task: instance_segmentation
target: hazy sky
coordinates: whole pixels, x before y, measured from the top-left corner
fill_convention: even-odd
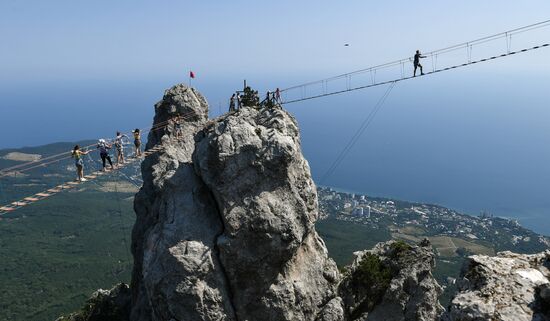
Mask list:
[[[535,1],[423,1],[412,3],[405,1],[297,1],[293,0],[265,1],[185,1],[179,0],[147,1],[3,0],[0,4],[0,24],[2,47],[0,66],[0,80],[20,86],[30,83],[96,81],[113,81],[157,79],[184,80],[187,70],[194,69],[202,82],[214,82],[221,78],[231,79],[297,76],[306,80],[317,75],[328,75],[408,56],[416,48],[431,50],[524,25],[548,19],[550,11],[550,2],[545,0]]]

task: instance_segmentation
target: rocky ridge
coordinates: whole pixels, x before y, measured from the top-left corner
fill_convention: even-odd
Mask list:
[[[509,321],[550,320],[550,250],[542,253],[530,255],[517,254],[510,252],[499,252],[496,257],[478,255],[470,256],[463,269],[462,276],[458,281],[459,292],[452,301],[444,320],[455,321],[496,320]]]

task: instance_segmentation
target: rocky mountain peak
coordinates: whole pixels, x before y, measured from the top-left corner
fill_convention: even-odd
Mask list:
[[[208,108],[201,95],[179,84],[167,91],[162,101],[156,105],[155,123],[162,123],[175,113],[192,113],[192,119],[183,118],[180,125],[183,131],[179,135],[167,128],[155,134],[151,144],[163,143],[163,152],[146,160],[143,166],[144,186],[136,196],[135,205],[137,220],[133,235],[133,250],[136,261],[132,285],[133,295],[132,320],[314,320],[321,312],[324,305],[335,297],[339,274],[335,264],[328,256],[324,244],[315,231],[314,224],[318,214],[317,196],[307,162],[301,154],[298,128],[293,117],[280,108],[268,109],[244,108],[237,112],[207,122],[204,116]]]

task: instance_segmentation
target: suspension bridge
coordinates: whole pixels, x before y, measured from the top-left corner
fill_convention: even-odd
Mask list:
[[[425,73],[416,77],[406,70],[412,66],[413,58],[409,57],[327,78],[300,84],[280,90],[281,96],[281,103],[285,105],[330,96],[377,86],[390,85],[387,90],[371,112],[366,117],[357,131],[321,179],[321,182],[334,171],[368,126],[382,106],[387,97],[397,82],[429,76],[459,68],[486,63],[494,60],[539,50],[550,46],[550,20],[544,21],[447,47],[423,53],[424,61],[429,63],[425,68]],[[0,207],[0,215],[13,212],[21,208],[45,199],[84,183],[79,181],[68,181],[45,190],[22,198]],[[21,164],[0,169],[0,180],[4,177],[44,168],[71,158],[70,152],[63,152]],[[101,176],[116,172],[133,162],[142,161],[137,157],[108,173],[100,170],[88,174],[85,178],[92,181]],[[143,130],[142,134],[163,129],[175,123],[172,119]],[[146,157],[162,150],[163,146],[159,144],[142,153]],[[180,122],[195,115],[181,115]],[[83,149],[94,148],[95,144],[83,147]]]
[[[289,104],[379,86],[431,75],[455,69],[487,62],[498,59],[544,48],[550,46],[550,20],[540,22],[514,29],[435,50],[421,53],[428,65],[424,66],[424,75],[412,76],[413,57],[408,57],[397,60],[319,80],[312,81],[286,88],[280,90],[283,104]]]

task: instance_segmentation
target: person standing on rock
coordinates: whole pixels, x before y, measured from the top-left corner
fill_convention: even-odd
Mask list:
[[[99,149],[103,167],[102,171],[106,171],[106,161],[108,161],[112,170],[114,169],[111,158],[108,151],[113,147],[107,143],[104,139],[99,139],[97,147],[97,149]]]
[[[231,96],[230,101],[229,108],[229,112],[234,112],[235,110],[235,105],[236,95],[235,93]]]
[[[90,152],[86,151],[81,151],[79,145],[76,145],[73,150],[71,155],[75,160],[75,164],[77,171],[77,180],[81,182],[85,182],[87,180],[84,178],[83,163],[82,155],[86,155]]]
[[[280,103],[281,101],[280,90],[277,86],[274,96],[274,99],[276,103]]]
[[[265,100],[263,101],[266,103],[264,103],[267,108],[272,108],[273,106],[272,93],[269,91],[267,91]]]
[[[422,66],[419,62],[421,57],[422,58],[426,58],[426,56],[421,55],[420,51],[418,50],[417,50],[414,56],[414,70],[413,77],[415,77],[417,68],[420,67],[421,76],[422,75],[424,75]]]
[[[237,110],[240,110],[241,108],[241,104],[242,96],[239,94],[237,94]]]
[[[183,119],[183,117],[178,114],[177,116],[172,119],[173,123],[173,131],[177,139],[181,138],[182,134],[181,122]]]
[[[134,139],[135,153],[135,158],[137,158],[141,156],[141,140],[140,129],[136,128],[133,132]]]
[[[124,159],[124,146],[123,148],[124,143],[123,139],[128,137],[128,136],[119,132],[117,132],[114,144],[116,148],[117,154],[117,166],[120,166],[120,164],[124,164],[125,160]]]

